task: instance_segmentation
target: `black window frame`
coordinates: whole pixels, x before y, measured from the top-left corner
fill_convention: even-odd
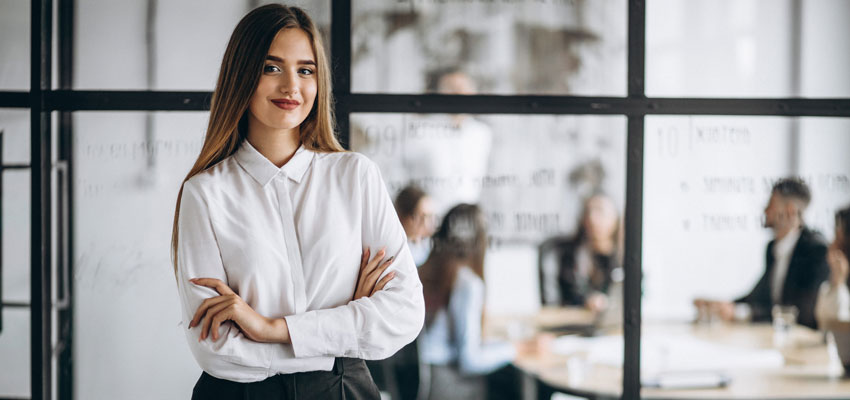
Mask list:
[[[331,40],[335,107],[340,139],[344,146],[349,147],[349,122],[351,114],[361,112],[397,113],[544,114],[579,115],[622,115],[627,117],[627,160],[625,222],[624,353],[622,398],[640,399],[640,366],[642,218],[644,147],[644,120],[647,115],[732,115],[806,117],[850,117],[850,98],[647,98],[645,94],[645,39],[646,5],[644,0],[628,0],[628,20],[627,97],[513,95],[486,95],[465,96],[428,94],[368,94],[351,92],[351,0],[329,0],[331,4]],[[51,258],[58,257],[69,269],[73,254],[72,239],[63,228],[73,226],[73,211],[61,216],[59,238],[66,250],[51,254],[51,173],[60,164],[67,176],[72,176],[71,115],[76,111],[208,111],[211,92],[193,91],[72,90],[74,0],[31,0],[31,83],[29,91],[0,91],[0,108],[28,109],[30,113],[31,159],[28,165],[14,167],[31,169],[31,292],[31,391],[33,399],[51,399],[52,385],[51,357],[54,351],[59,353],[58,392],[60,399],[73,398],[71,339],[73,316],[68,302],[59,305],[59,342],[55,350],[51,340],[51,317],[54,301],[51,297]],[[55,111],[58,122],[58,164],[51,161],[51,124]],[[64,210],[71,210],[73,183],[60,186],[59,198]],[[52,49],[54,8],[57,16],[58,49]],[[57,58],[58,88],[52,88],[52,58]],[[70,289],[63,295],[73,304],[73,293]]]

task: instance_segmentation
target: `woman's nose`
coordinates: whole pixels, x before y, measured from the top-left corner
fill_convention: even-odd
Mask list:
[[[287,73],[281,74],[281,78],[279,84],[279,89],[281,93],[288,94],[293,94],[297,92],[297,74],[293,72],[294,73]]]

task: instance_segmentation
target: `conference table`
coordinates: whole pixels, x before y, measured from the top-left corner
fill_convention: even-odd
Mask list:
[[[800,326],[793,326],[783,346],[776,346],[772,325],[717,322],[709,324],[645,322],[642,327],[642,380],[671,372],[721,374],[729,379],[726,385],[719,387],[678,389],[670,388],[644,387],[641,392],[643,399],[850,399],[850,379],[844,378],[840,362],[827,344],[822,333]],[[524,395],[528,398],[548,398],[553,391],[593,399],[619,398],[622,390],[622,329],[615,326],[601,329],[592,338],[566,334],[549,341],[548,350],[518,359],[513,364],[523,373],[525,381]],[[543,308],[534,316],[504,316],[487,318],[484,336],[517,340],[534,336],[541,332],[557,332],[560,327],[579,332],[582,326],[592,326],[593,315],[585,310],[573,308]]]

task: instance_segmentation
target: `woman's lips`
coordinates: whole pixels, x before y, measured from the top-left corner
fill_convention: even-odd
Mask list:
[[[274,104],[279,108],[286,110],[292,110],[298,107],[301,103],[296,100],[282,99],[275,99],[270,101]]]

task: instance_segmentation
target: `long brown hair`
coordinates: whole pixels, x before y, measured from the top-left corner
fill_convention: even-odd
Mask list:
[[[611,235],[610,240],[615,243],[614,254],[619,263],[621,262],[623,239],[622,224],[623,222],[619,212],[614,204],[612,197],[604,192],[597,191],[584,199],[581,215],[579,220],[578,229],[575,236],[578,243],[583,246],[589,245],[590,236],[585,226],[585,222],[589,216],[590,212],[590,201],[596,198],[602,198],[611,203],[616,215],[616,226]]]
[[[461,204],[452,208],[445,216],[439,228],[432,237],[432,250],[427,260],[419,269],[419,273],[422,284],[426,308],[426,325],[430,325],[438,311],[448,305],[459,267],[469,266],[475,274],[484,280],[484,259],[487,246],[487,233],[485,217],[478,206],[470,204]]]
[[[184,182],[233,154],[247,137],[249,102],[258,84],[269,48],[277,33],[283,29],[297,28],[303,30],[310,38],[317,65],[317,95],[312,109],[300,126],[300,142],[304,147],[315,151],[328,152],[344,151],[335,135],[331,81],[329,65],[320,33],[310,18],[301,8],[270,4],[256,8],[243,17],[234,29],[224,54],[217,83],[211,99],[210,117],[203,146],[197,159],[183,181],[178,193],[173,223],[171,252],[175,273],[177,269],[178,229],[179,213]]]
[[[844,254],[846,257],[850,258],[850,205],[837,211],[835,215],[835,221],[836,231],[840,230],[843,235],[843,242],[838,244],[839,248]]]

